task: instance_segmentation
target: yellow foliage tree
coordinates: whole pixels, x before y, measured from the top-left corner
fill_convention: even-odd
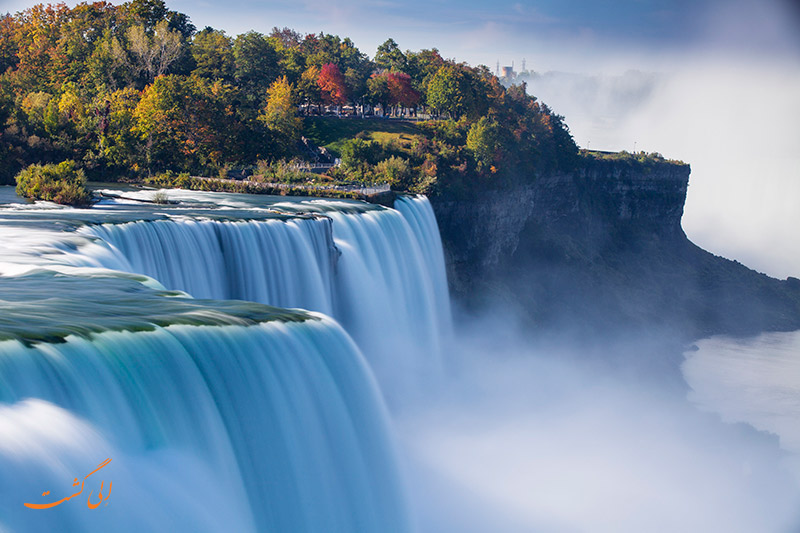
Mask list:
[[[302,126],[302,120],[296,116],[296,104],[293,85],[288,81],[286,75],[274,81],[268,90],[266,106],[257,118],[267,127],[274,136],[276,144],[280,151],[287,155],[294,151],[295,146],[299,138]]]

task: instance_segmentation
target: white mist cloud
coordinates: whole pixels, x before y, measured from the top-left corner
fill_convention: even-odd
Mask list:
[[[418,413],[403,413],[398,428],[411,464],[411,487],[420,515],[421,531],[487,531],[698,532],[719,531],[775,533],[792,530],[800,524],[798,480],[784,464],[776,440],[742,426],[726,425],[714,416],[700,413],[685,401],[685,392],[651,377],[641,382],[613,366],[619,354],[598,352],[599,360],[580,350],[535,349],[496,330],[498,340],[506,336],[505,345],[473,337],[466,340],[456,354],[462,370],[458,379]],[[633,352],[641,361],[650,354]]]

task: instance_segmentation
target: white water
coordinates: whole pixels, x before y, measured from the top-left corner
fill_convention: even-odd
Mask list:
[[[98,246],[81,248],[74,262],[147,275],[161,282],[166,288],[181,290],[199,298],[248,300],[281,307],[310,309],[330,315],[341,322],[371,362],[388,395],[411,394],[441,372],[441,343],[452,327],[441,243],[432,209],[424,197],[398,199],[398,210],[380,208],[354,212],[350,203],[322,201],[275,206],[324,213],[325,218],[310,219],[229,221],[188,218],[86,226],[78,233],[101,238]]]
[[[27,348],[16,341],[0,342],[0,400],[9,407],[0,408],[0,480],[0,524],[21,531],[41,528],[86,530],[127,523],[126,530],[172,530],[177,523],[185,531],[404,531],[409,527],[379,393],[356,347],[335,323],[325,321],[286,324],[275,322],[249,327],[209,327],[171,326],[148,332],[106,332],[87,339],[70,336],[63,344],[42,344]],[[89,513],[85,498],[46,510],[29,510],[22,503],[49,503],[71,493],[70,479],[85,475],[108,456],[113,461],[99,478],[114,481],[114,489],[104,513]],[[41,498],[42,490],[52,490],[53,497]],[[136,477],[142,467],[150,479]]]
[[[0,306],[9,315],[0,317],[0,349],[0,530],[257,531],[408,531],[412,528],[383,400],[372,371],[404,392],[421,388],[440,365],[441,340],[451,328],[439,234],[427,199],[400,199],[401,211],[336,202],[301,203],[283,207],[291,213],[310,210],[318,215],[269,218],[261,206],[237,205],[235,213],[203,214],[142,208],[139,222],[136,208],[104,205],[92,210],[0,209],[0,278],[17,282]],[[279,320],[247,326],[170,325],[142,327],[151,315],[156,324],[174,319],[215,323],[228,308],[189,299],[197,298],[250,300],[285,307],[302,307],[334,315],[348,331],[329,318],[285,323]],[[22,503],[49,503],[73,493],[71,479],[83,477],[108,456],[114,460],[89,482],[114,481],[108,505],[99,510],[88,509],[84,494],[51,510],[28,510]],[[12,340],[19,334],[51,339],[46,342]],[[88,335],[86,324],[115,329]],[[187,292],[186,298],[158,291],[163,287]],[[74,280],[76,286],[65,292],[58,279]],[[357,341],[371,363],[372,369],[347,333]],[[30,297],[16,303],[21,286]],[[143,274],[151,278],[132,277],[121,272]],[[180,302],[194,302],[183,311]]]
[[[281,307],[311,309],[331,315],[333,309],[330,265],[334,259],[328,219],[305,219],[253,221],[224,221],[187,219],[162,220],[88,226],[81,229],[80,233],[99,237],[114,253],[93,257],[100,266],[150,276],[168,288],[184,291],[197,298],[249,300]],[[96,249],[85,254],[91,257]]]

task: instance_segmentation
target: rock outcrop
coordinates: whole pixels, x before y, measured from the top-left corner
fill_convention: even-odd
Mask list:
[[[687,239],[680,225],[690,173],[689,165],[667,162],[613,161],[586,159],[577,171],[539,176],[504,188],[476,191],[464,199],[441,194],[431,199],[441,231],[451,289],[456,300],[469,309],[496,303],[512,309],[533,327],[599,332],[657,325],[695,338],[718,333],[747,334],[765,330],[787,330],[800,328],[800,289],[795,282],[774,279],[698,248]]]

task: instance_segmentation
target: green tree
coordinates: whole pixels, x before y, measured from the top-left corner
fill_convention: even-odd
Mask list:
[[[377,48],[374,60],[375,65],[379,68],[391,71],[404,71],[407,66],[407,61],[406,57],[400,49],[394,39],[389,38]]]
[[[380,105],[382,108],[384,113],[386,113],[389,107],[391,99],[391,93],[387,77],[383,74],[375,74],[367,81],[367,100],[373,105]]]
[[[253,31],[237,36],[234,42],[233,48],[235,64],[235,70],[234,74],[236,82],[247,97],[251,105],[260,107],[270,84],[279,77],[280,73],[278,62],[278,55],[272,43],[263,34]]]
[[[412,167],[407,159],[395,156],[380,161],[375,167],[376,178],[379,180],[384,180],[389,183],[393,190],[406,191],[411,187],[414,175]]]
[[[109,94],[100,95],[95,104],[95,113],[98,117],[97,131],[98,135],[98,159],[105,165],[110,168],[139,170],[140,166],[145,163],[142,153],[144,148],[135,128],[136,124],[135,113],[142,94],[131,87],[117,90]]]
[[[465,96],[461,86],[461,73],[455,66],[449,65],[441,66],[429,82],[427,94],[427,102],[429,106],[438,111],[447,113],[453,118],[457,118],[463,113],[465,108],[464,104]]]
[[[380,157],[381,147],[379,143],[358,138],[353,138],[343,143],[341,150],[341,166],[348,176],[352,178],[361,180],[367,178],[369,174],[369,166],[373,164]]]
[[[191,47],[191,54],[196,66],[192,73],[198,76],[213,79],[221,79],[227,82],[233,81],[234,59],[232,39],[223,32],[207,27],[195,35]]]
[[[499,128],[497,123],[488,117],[481,117],[478,121],[472,124],[467,134],[466,145],[467,149],[471,152],[478,166],[479,171],[491,167],[494,162],[496,153],[498,149],[498,132]]]

